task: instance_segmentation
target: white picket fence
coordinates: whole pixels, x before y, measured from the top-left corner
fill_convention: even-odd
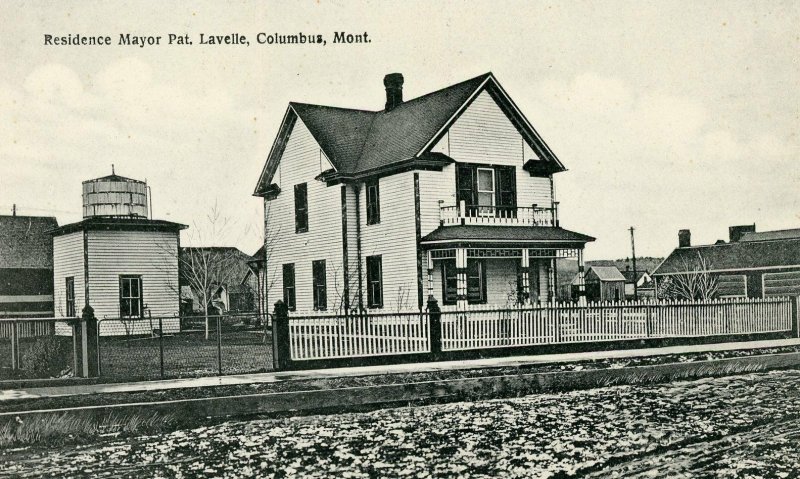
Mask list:
[[[765,299],[732,299],[688,302],[684,301],[605,303],[592,303],[586,306],[568,305],[551,305],[502,309],[472,308],[468,311],[447,311],[442,314],[442,350],[446,351],[585,342],[599,342],[654,338],[696,337],[781,332],[792,330],[792,298],[769,298]]]
[[[292,314],[289,324],[290,356],[292,360],[307,360],[423,353],[430,353],[430,329],[428,313],[415,311],[410,313],[349,315],[333,314],[296,315]]]
[[[510,307],[470,306],[466,312],[447,307],[440,315],[442,351],[452,351],[589,342],[602,342],[654,338],[674,338],[785,332],[793,330],[792,303],[799,298],[736,299],[687,302],[683,301],[592,303],[586,306],[567,304]],[[344,315],[340,313],[292,313],[288,324],[291,360],[307,360],[423,353],[431,352],[429,313],[423,311],[382,314]]]

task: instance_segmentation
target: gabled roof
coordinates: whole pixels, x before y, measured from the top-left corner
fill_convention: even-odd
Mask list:
[[[231,270],[229,273],[231,278],[242,278],[246,276],[250,270],[248,265],[254,258],[235,247],[223,246],[214,246],[210,247],[181,247],[181,255],[215,255],[213,257],[227,268]],[[181,274],[186,273],[181,267]],[[203,256],[194,256],[198,258]]]
[[[711,245],[677,248],[656,268],[652,275],[658,275],[682,273],[697,267],[700,257],[706,263],[708,272],[748,270],[789,266],[800,267],[800,237],[791,239],[764,241],[744,241]]]
[[[53,253],[52,238],[49,232],[59,226],[55,217],[16,216],[10,216],[2,215],[0,219],[0,268],[53,268]]]
[[[634,278],[634,270],[624,270],[619,272],[623,275],[627,283],[632,283],[636,281],[638,282],[644,275],[649,275],[646,270],[637,270]]]
[[[291,102],[253,194],[261,197],[267,190],[288,138],[298,118],[304,123],[334,167],[336,177],[343,179],[362,177],[391,171],[395,168],[407,167],[409,162],[417,161],[429,167],[441,167],[453,160],[441,155],[429,155],[430,150],[449,127],[477,95],[485,89],[505,112],[541,160],[552,164],[551,172],[561,171],[565,169],[499,84],[490,72],[405,102],[390,110],[372,111],[342,108]]]
[[[592,271],[593,271],[598,278],[602,281],[625,281],[625,278],[616,266],[591,266],[587,272],[587,274]]]

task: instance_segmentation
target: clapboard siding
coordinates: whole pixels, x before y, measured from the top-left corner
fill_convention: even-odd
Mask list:
[[[800,271],[786,271],[782,272],[769,272],[763,274],[763,297],[774,296],[800,296]]]
[[[143,303],[153,317],[177,315],[179,310],[177,249],[178,245],[177,234],[172,232],[122,231],[88,231],[89,288],[90,302],[98,319],[120,317],[119,279],[120,275],[140,275],[142,280]]]
[[[445,167],[441,172],[435,171],[419,171],[420,188],[421,233],[423,237],[438,228],[440,223],[440,199],[442,206],[454,206],[456,202],[455,180],[455,165],[452,164]]]
[[[362,278],[366,281],[366,256],[382,255],[384,310],[391,310],[417,308],[416,246],[413,172],[406,172],[379,179],[380,203],[380,224],[366,225],[366,189],[362,187],[359,195],[361,222],[362,248]]]
[[[269,308],[283,296],[282,264],[294,263],[297,309],[302,311],[313,310],[312,275],[312,260],[326,260],[328,310],[340,306],[344,289],[343,272],[341,206],[341,186],[328,187],[325,183],[314,179],[322,172],[331,167],[311,134],[299,118],[293,128],[279,164],[279,175],[276,179],[281,189],[277,197],[266,202],[266,223],[265,232],[269,249],[267,261],[267,274],[269,278]],[[308,201],[308,232],[295,233],[294,202],[294,185],[307,183]]]
[[[83,231],[54,237],[53,241],[54,251],[54,269],[53,273],[54,283],[54,309],[55,317],[61,318],[66,317],[66,277],[74,277],[75,303],[76,314],[80,314],[80,312],[85,305]]]
[[[446,136],[435,146],[436,150],[448,155],[458,162],[517,166],[517,205],[522,206],[530,206],[536,204],[541,207],[549,207],[553,204],[550,178],[532,177],[525,171],[521,169],[526,160],[538,159],[508,118],[487,92],[483,91],[455,122],[449,129]]]
[[[491,305],[505,306],[516,303],[517,281],[517,265],[520,260],[507,258],[488,259],[486,262],[487,284],[487,303]]]

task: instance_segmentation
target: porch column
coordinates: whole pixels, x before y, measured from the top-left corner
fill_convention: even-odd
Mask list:
[[[578,274],[577,278],[578,294],[578,304],[584,307],[587,303],[586,295],[585,278],[585,268],[583,256],[583,249],[578,249]]]
[[[464,248],[456,248],[456,261],[457,283],[457,306],[459,310],[463,310],[467,309],[467,250]]]
[[[520,264],[522,273],[521,278],[522,283],[521,287],[523,304],[530,304],[531,300],[530,281],[530,265],[529,250],[523,247],[522,251],[521,264]]]
[[[427,276],[427,283],[428,285],[427,290],[428,294],[427,295],[429,299],[433,294],[433,275],[434,265],[432,256],[431,251],[426,251]]]

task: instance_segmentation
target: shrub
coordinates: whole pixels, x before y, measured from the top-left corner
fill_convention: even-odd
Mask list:
[[[60,338],[55,336],[37,337],[20,358],[20,365],[22,369],[32,372],[36,377],[51,377],[57,375],[69,365],[71,361],[71,346],[67,340],[69,338]]]

